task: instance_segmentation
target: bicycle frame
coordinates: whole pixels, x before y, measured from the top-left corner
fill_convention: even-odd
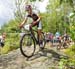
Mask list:
[[[22,55],[23,55],[28,58],[32,57],[34,54],[36,49],[36,46],[38,44],[41,50],[43,50],[45,46],[46,42],[45,41],[44,33],[43,32],[41,32],[42,33],[42,36],[43,38],[42,38],[42,41],[39,40],[39,34],[38,34],[38,31],[35,30],[31,28],[31,29],[29,29],[28,30],[24,28],[24,32],[25,34],[21,37],[21,40],[20,40],[20,48]],[[27,37],[27,39],[26,40],[24,40],[25,38],[24,37]],[[27,39],[29,40],[27,43]],[[24,41],[26,41],[24,44]],[[30,50],[30,49],[32,49]],[[30,52],[29,51],[30,50]],[[25,44],[25,45],[24,45]],[[29,50],[28,49],[29,49]],[[33,50],[32,50],[33,49]],[[32,51],[31,50],[32,50]],[[29,52],[29,53],[28,52]]]
[[[33,37],[37,44],[39,44],[39,38],[38,31],[35,30],[31,28],[29,31],[32,37]],[[36,38],[34,32],[38,33],[37,34],[37,36]],[[24,31],[26,31],[25,28]],[[24,27],[23,26],[23,28],[24,28]],[[42,33],[43,33],[43,32],[42,31]]]
[[[37,44],[39,44],[39,36],[37,31],[32,29],[30,30],[31,34],[32,38],[33,37]],[[34,33],[35,31],[37,34],[37,38]]]

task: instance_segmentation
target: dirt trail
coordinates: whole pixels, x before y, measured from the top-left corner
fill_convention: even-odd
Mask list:
[[[39,49],[37,46],[37,51],[36,51],[34,56],[29,59],[28,59],[25,57],[20,53],[20,49],[15,50],[5,55],[1,55],[0,58],[0,69],[59,69],[58,63],[63,55],[64,56],[65,56],[63,52],[62,51],[58,51],[57,52],[56,47],[49,47],[49,45],[46,45],[46,47],[43,51],[39,51]]]

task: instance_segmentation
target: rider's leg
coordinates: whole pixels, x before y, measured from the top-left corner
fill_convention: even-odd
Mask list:
[[[40,44],[42,41],[42,35],[41,34],[42,30],[42,26],[41,21],[35,24],[32,23],[31,28],[32,30],[32,26],[33,27],[37,25],[38,29],[38,36]]]
[[[42,33],[41,35],[42,30],[40,29],[38,29],[38,35],[40,44],[42,41]]]
[[[42,26],[41,22],[39,22],[38,27],[38,35],[40,44],[42,44],[42,32],[41,34],[42,30]]]

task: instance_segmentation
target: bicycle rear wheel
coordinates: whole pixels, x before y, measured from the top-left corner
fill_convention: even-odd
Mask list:
[[[32,57],[34,55],[35,49],[35,42],[32,36],[30,35],[32,34],[24,34],[21,39],[20,42],[20,50],[23,56],[27,57],[28,58]]]

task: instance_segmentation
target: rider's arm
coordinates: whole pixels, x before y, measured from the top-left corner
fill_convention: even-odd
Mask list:
[[[26,23],[28,18],[26,17],[22,23],[21,24],[21,25],[25,25],[25,23]]]
[[[38,19],[35,21],[33,22],[36,23],[40,21],[40,17],[38,15]]]
[[[27,16],[21,24],[20,23],[20,28],[22,28],[25,24],[27,21],[28,17]]]
[[[40,17],[37,17],[39,18],[35,21],[38,22],[40,21]]]

